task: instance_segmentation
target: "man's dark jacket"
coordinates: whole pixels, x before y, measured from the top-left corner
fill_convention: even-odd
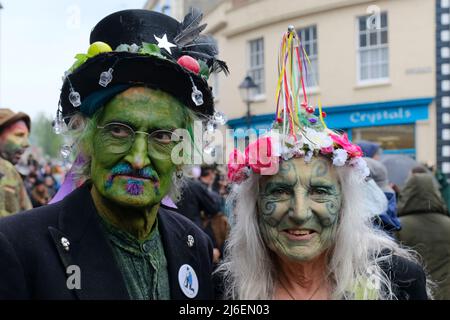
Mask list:
[[[0,220],[0,299],[130,299],[121,273],[115,261],[112,250],[101,228],[95,207],[90,194],[90,185],[84,185],[73,192],[60,202],[8,217]],[[171,296],[172,299],[189,299],[181,292],[178,276],[179,268],[186,263],[193,268],[198,278],[199,288],[196,299],[214,299],[211,277],[212,267],[212,244],[206,235],[190,221],[179,214],[161,207],[158,214],[158,223],[167,261]],[[79,266],[81,273],[81,290],[68,289],[67,280],[73,273],[66,274],[67,268],[72,265]],[[68,251],[61,241],[63,237],[68,239],[70,243]],[[192,246],[188,245],[189,234],[195,239]]]

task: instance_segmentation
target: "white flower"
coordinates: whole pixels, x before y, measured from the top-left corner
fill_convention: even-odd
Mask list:
[[[348,163],[357,171],[361,178],[362,179],[364,179],[370,175],[370,170],[367,165],[366,161],[362,158],[358,157],[359,158],[354,158]]]
[[[306,128],[305,140],[305,144],[307,144],[308,145],[310,149],[318,149],[330,147],[333,143],[332,139],[329,136],[325,131],[317,131],[314,129],[310,128]]]
[[[313,155],[313,151],[310,150],[308,151],[307,152],[304,159],[305,162],[308,163],[311,161]]]
[[[130,51],[132,53],[137,53],[139,51],[140,47],[134,43],[130,46],[129,52]]]
[[[333,165],[338,166],[344,166],[348,156],[347,151],[343,149],[337,149],[333,151]]]
[[[303,157],[305,155],[305,151],[302,149],[300,149],[295,152],[295,157]]]
[[[289,148],[285,146],[283,146],[281,151],[281,155],[284,160],[288,160],[292,158],[294,156],[295,152],[294,148]]]

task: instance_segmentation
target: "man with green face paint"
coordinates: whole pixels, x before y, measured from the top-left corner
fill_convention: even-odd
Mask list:
[[[28,137],[30,130],[30,120],[29,116],[22,112],[16,113],[9,109],[0,108],[0,113],[0,217],[4,217],[18,212],[31,209],[32,206],[21,177],[14,166],[19,162],[21,156],[29,145]]]
[[[108,16],[98,23],[91,33],[91,44],[87,54],[77,54],[77,61],[65,76],[55,126],[57,132],[71,133],[76,142],[66,146],[63,151],[77,151],[77,159],[57,198],[62,200],[48,206],[0,223],[0,298],[39,299],[135,299],[143,300],[174,299],[213,299],[213,287],[211,282],[212,262],[212,243],[203,231],[183,216],[171,210],[168,196],[176,196],[182,181],[182,167],[172,162],[172,151],[181,138],[178,128],[190,133],[196,118],[215,119],[212,92],[206,81],[210,72],[227,69],[225,63],[216,59],[217,50],[214,40],[199,33],[206,27],[200,24],[202,13],[193,9],[181,23],[163,14],[144,10],[125,10]],[[21,263],[30,260],[43,267],[38,270]],[[69,194],[72,184],[80,186]]]

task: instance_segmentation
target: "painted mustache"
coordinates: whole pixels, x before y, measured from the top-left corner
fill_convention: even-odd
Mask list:
[[[108,189],[112,187],[113,181],[116,176],[127,176],[128,178],[125,188],[127,193],[131,195],[139,195],[143,193],[144,189],[144,181],[135,179],[147,179],[153,182],[155,191],[159,189],[159,178],[156,172],[150,167],[146,167],[138,170],[134,169],[128,164],[124,163],[117,165],[111,169],[111,172],[106,181],[105,186]]]
[[[151,167],[147,167],[140,169],[137,170],[132,168],[129,164],[119,164],[112,168],[110,176],[113,178],[120,175],[123,175],[136,178],[144,179],[148,179],[154,181],[159,181],[159,179],[156,173]]]

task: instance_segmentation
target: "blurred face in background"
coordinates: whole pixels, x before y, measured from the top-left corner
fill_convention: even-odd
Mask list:
[[[36,188],[39,193],[44,193],[46,189],[46,188],[45,184],[41,183],[37,185]]]
[[[201,178],[202,182],[208,185],[212,185],[213,181],[214,182],[216,175],[214,171],[215,170],[209,169],[211,170],[206,171],[206,175],[202,176]]]
[[[19,121],[12,124],[4,129],[0,133],[0,156],[14,165],[18,163],[22,155],[29,146],[29,131],[27,126],[24,121]]]
[[[47,176],[45,179],[45,185],[48,187],[53,187],[54,183],[53,179],[51,178],[53,177]]]

